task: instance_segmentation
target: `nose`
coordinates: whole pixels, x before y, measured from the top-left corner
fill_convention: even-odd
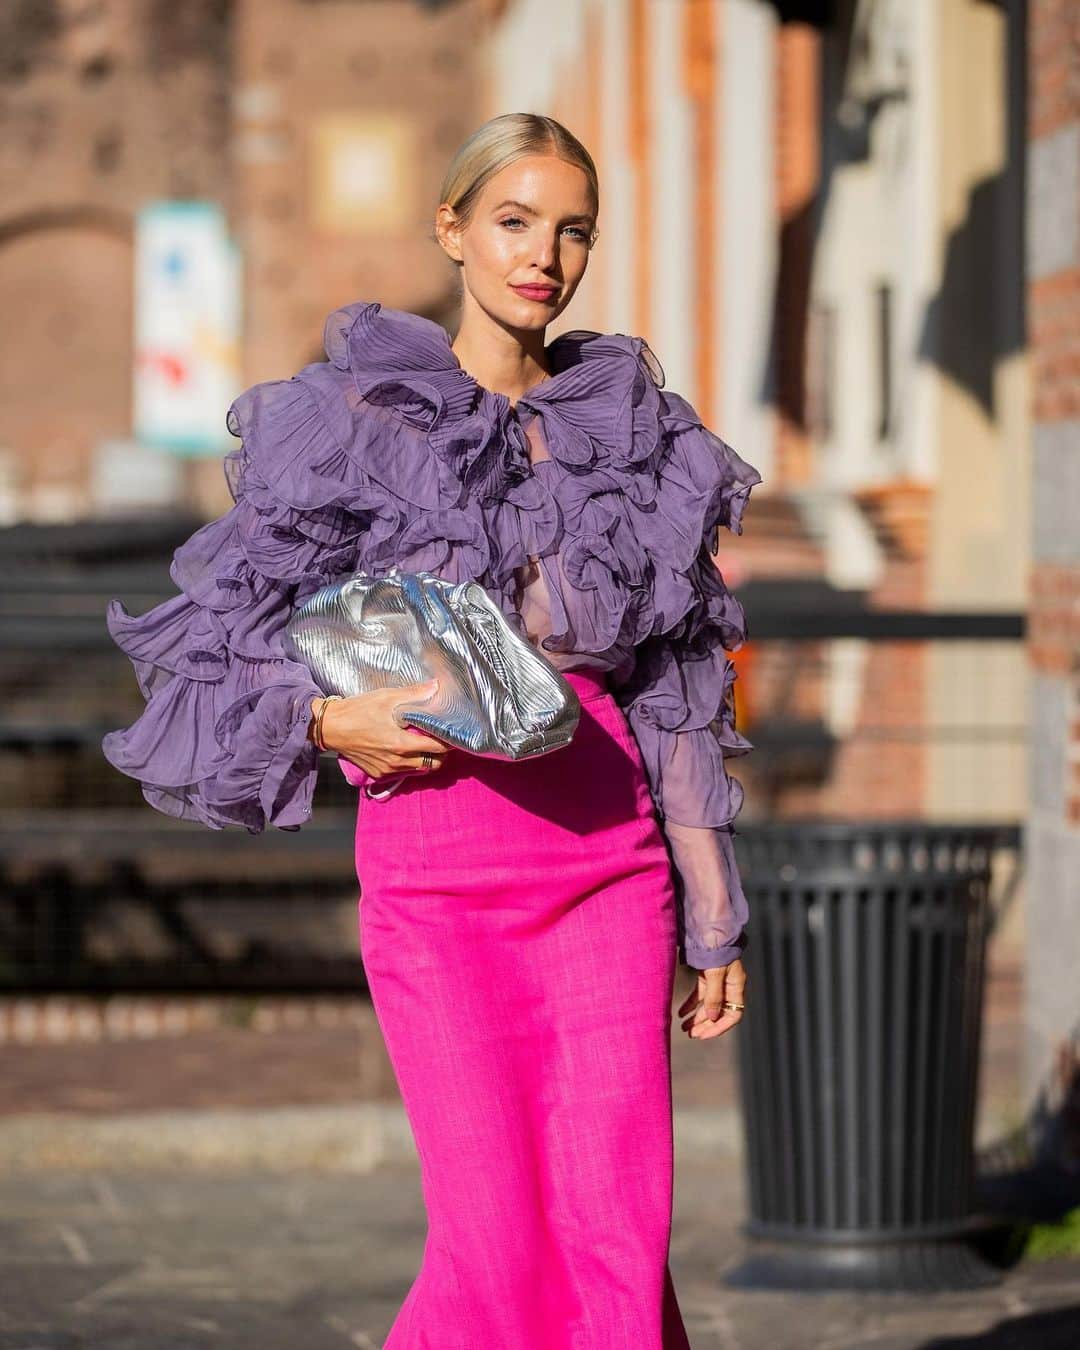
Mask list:
[[[553,268],[558,256],[558,248],[557,235],[551,235],[540,230],[536,236],[533,261],[536,269],[547,274]]]

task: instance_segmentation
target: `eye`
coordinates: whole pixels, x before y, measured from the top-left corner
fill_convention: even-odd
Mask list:
[[[590,233],[584,227],[576,226],[568,226],[567,229],[575,232],[575,237],[582,242],[589,243]],[[507,217],[500,220],[499,224],[503,226],[525,225],[526,223],[521,217]]]

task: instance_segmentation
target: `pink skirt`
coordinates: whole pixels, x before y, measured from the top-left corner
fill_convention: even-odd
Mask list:
[[[676,951],[675,900],[668,851],[656,819],[637,742],[601,671],[566,671],[582,702],[581,720],[570,746],[532,760],[509,764],[453,751],[432,775],[416,775],[381,802],[360,792],[356,840],[361,952],[373,1002],[418,1150],[429,1229],[421,1267],[384,1344],[384,1350],[690,1350],[668,1264],[672,1212],[673,1156],[670,1042]]]

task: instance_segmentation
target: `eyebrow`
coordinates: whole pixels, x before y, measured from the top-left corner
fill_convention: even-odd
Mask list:
[[[512,199],[507,199],[495,206],[492,210],[497,211],[509,206],[517,208],[530,215],[538,215],[534,208],[525,203]],[[572,215],[565,218],[566,221],[577,221],[591,223],[594,218],[590,213]]]

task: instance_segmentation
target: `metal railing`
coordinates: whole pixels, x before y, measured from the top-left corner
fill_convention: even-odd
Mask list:
[[[10,571],[0,595],[0,985],[11,987],[214,986],[354,986],[362,977],[355,937],[356,882],[352,839],[356,794],[329,758],[321,768],[313,821],[296,832],[213,831],[168,820],[147,807],[136,784],[111,768],[99,752],[103,733],[132,722],[144,706],[127,659],[114,647],[104,627],[104,606],[116,594],[135,614],[174,594],[167,557],[193,525],[184,519],[138,529],[83,526],[40,532],[0,531],[0,559]],[[745,848],[758,822],[801,813],[804,801],[832,781],[844,756],[897,757],[896,784],[904,783],[909,754],[934,753],[964,819],[1015,822],[1016,806],[1008,797],[988,798],[992,785],[1017,781],[1009,757],[1021,754],[1025,732],[1014,695],[1020,616],[867,615],[854,598],[811,606],[794,581],[786,592],[749,595],[751,670],[735,687],[741,725],[754,745],[753,754],[730,765],[747,789],[739,830]],[[855,707],[861,691],[865,700],[867,654],[922,640],[951,668],[950,683],[966,692],[952,715],[882,722]],[[308,925],[274,921],[288,905],[322,913]],[[906,798],[891,805],[887,791],[869,808],[875,816],[906,810]]]

